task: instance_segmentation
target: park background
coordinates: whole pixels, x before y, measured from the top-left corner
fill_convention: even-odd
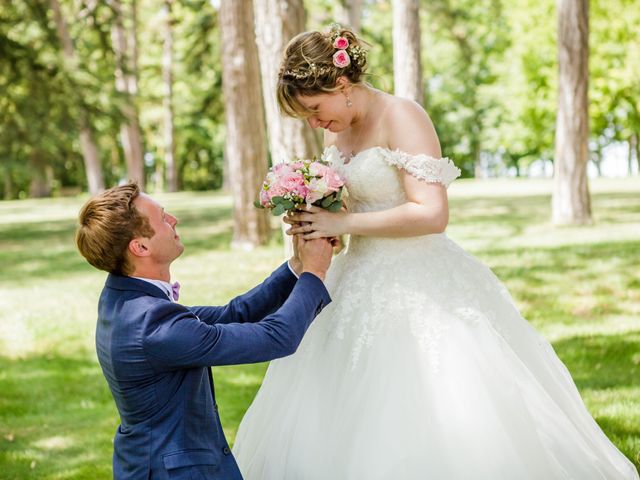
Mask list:
[[[625,455],[640,467],[640,144],[640,0],[320,0],[16,0],[3,2],[0,11],[0,217],[0,479],[111,479],[112,438],[118,423],[117,412],[94,353],[95,306],[106,274],[93,270],[76,252],[74,242],[77,212],[89,194],[133,178],[181,220],[177,228],[187,248],[171,273],[183,286],[180,300],[186,304],[221,304],[259,282],[285,258],[279,220],[251,206],[268,165],[286,158],[316,156],[321,150],[320,137],[299,121],[282,119],[275,108],[274,87],[281,50],[291,36],[306,29],[326,29],[334,21],[353,26],[369,44],[369,83],[422,103],[436,125],[445,155],[452,157],[464,175],[449,188],[451,216],[448,235],[491,267],[505,283],[525,317],[548,338],[569,369],[591,414]],[[267,364],[213,368],[221,417],[230,442],[261,381]]]

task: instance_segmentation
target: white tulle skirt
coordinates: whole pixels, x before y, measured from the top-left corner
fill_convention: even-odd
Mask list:
[[[639,479],[634,465],[610,442],[587,411],[568,372],[551,347],[520,315],[507,291],[490,270],[442,234],[406,239],[378,239],[353,237],[347,250],[335,259],[326,282],[334,301],[314,321],[295,355],[271,363],[258,394],[241,423],[233,452],[246,480],[464,480]]]

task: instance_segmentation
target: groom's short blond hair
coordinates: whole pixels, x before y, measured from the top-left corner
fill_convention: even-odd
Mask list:
[[[91,198],[81,209],[79,215],[79,225],[76,234],[76,245],[83,256],[93,267],[112,273],[122,275],[130,275],[134,270],[129,260],[128,251],[129,242],[136,237],[152,237],[155,233],[149,222],[148,217],[136,209],[134,201],[141,193],[139,187],[136,183],[130,183],[109,189]]]

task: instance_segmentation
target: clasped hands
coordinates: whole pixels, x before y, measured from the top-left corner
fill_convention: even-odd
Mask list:
[[[346,222],[348,214],[344,208],[338,212],[330,212],[317,206],[305,206],[302,210],[296,211],[291,211],[283,217],[283,221],[292,226],[285,232],[289,235],[293,235],[300,234],[304,240],[310,240],[320,238],[329,238],[333,246],[339,246],[339,236],[346,233]]]

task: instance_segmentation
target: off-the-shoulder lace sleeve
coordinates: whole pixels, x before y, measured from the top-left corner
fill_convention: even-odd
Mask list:
[[[404,170],[415,177],[430,183],[440,183],[447,187],[454,180],[461,175],[461,171],[448,157],[436,158],[424,154],[414,155],[408,154],[399,150],[383,150],[383,157],[388,163]]]

